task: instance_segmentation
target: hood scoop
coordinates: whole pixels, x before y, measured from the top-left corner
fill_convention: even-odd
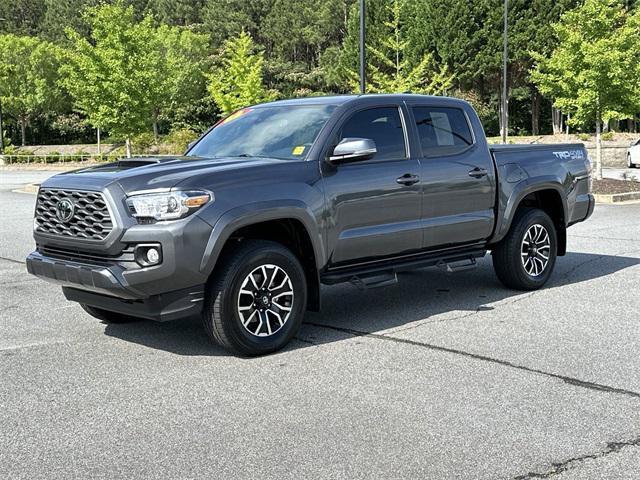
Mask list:
[[[174,157],[133,157],[131,158],[124,158],[120,159],[116,162],[118,167],[125,169],[158,164],[178,160]]]

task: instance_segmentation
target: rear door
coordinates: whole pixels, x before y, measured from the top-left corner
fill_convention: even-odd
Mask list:
[[[342,138],[371,138],[376,144],[377,154],[369,160],[335,166],[325,164],[323,168],[323,181],[331,225],[327,229],[327,240],[331,265],[356,263],[419,250],[422,246],[420,166],[418,158],[410,154],[406,125],[407,112],[397,104],[362,108],[347,115],[338,125],[331,144],[336,145]]]
[[[410,107],[422,151],[421,162],[421,180],[423,192],[423,248],[429,249],[473,243],[487,238],[492,234],[494,223],[495,188],[495,173],[492,159],[484,141],[477,143],[468,117],[462,107],[433,104],[415,104]]]

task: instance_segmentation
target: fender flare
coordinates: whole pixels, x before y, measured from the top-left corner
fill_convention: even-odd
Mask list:
[[[200,266],[200,272],[208,276],[213,272],[221,251],[232,234],[240,228],[250,225],[271,220],[293,219],[301,222],[309,237],[313,248],[316,266],[319,272],[325,263],[325,254],[321,234],[314,215],[307,205],[298,200],[275,200],[273,201],[255,202],[236,207],[227,211],[215,222],[206,246]]]
[[[498,210],[498,219],[495,231],[489,243],[496,243],[503,239],[510,229],[518,207],[522,201],[527,195],[544,190],[554,190],[559,194],[562,204],[564,223],[565,228],[568,220],[568,204],[565,189],[561,180],[553,176],[544,176],[525,179],[514,186],[510,194],[503,207],[503,199],[499,199]]]

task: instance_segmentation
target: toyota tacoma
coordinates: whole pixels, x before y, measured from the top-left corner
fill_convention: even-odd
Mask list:
[[[488,145],[479,117],[468,103],[454,98],[399,94],[319,97],[278,101],[244,108],[219,121],[186,150],[183,156],[126,159],[56,175],[41,184],[37,197],[34,223],[35,251],[27,257],[28,272],[61,286],[67,300],[78,302],[90,315],[114,324],[139,318],[166,321],[199,314],[212,341],[239,355],[257,355],[279,350],[295,335],[307,310],[319,311],[321,285],[350,281],[364,288],[395,284],[398,272],[432,266],[451,272],[473,267],[489,251],[498,279],[510,289],[532,290],[542,287],[552,274],[557,257],[566,255],[566,228],[591,216],[595,201],[590,193],[591,165],[583,144],[519,145]]]

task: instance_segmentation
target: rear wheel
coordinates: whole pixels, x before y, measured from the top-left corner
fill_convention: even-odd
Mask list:
[[[222,264],[217,267],[207,287],[207,297],[202,317],[205,330],[212,340],[231,352],[242,355],[258,355],[273,352],[285,346],[296,333],[302,321],[306,306],[307,289],[304,271],[295,255],[285,247],[275,242],[259,240],[245,240],[226,254]]]
[[[94,307],[84,304],[80,304],[81,308],[86,312],[92,316],[106,323],[118,324],[125,323],[129,323],[144,320],[139,317],[135,317],[115,312],[109,311]]]
[[[543,286],[548,280],[554,268],[557,254],[557,236],[555,226],[550,217],[543,210],[526,208],[518,211],[508,234],[494,249],[492,253],[494,269],[501,282],[507,287],[519,290],[534,290]]]

